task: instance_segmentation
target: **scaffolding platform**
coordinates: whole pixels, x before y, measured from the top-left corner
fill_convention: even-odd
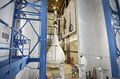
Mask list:
[[[15,57],[14,56],[12,60],[11,61],[13,62],[9,63],[10,60],[9,59],[2,61],[0,61],[0,79],[8,79],[10,75],[12,74],[12,78],[13,77],[22,69],[26,66],[27,62],[28,56],[23,57],[19,56]],[[10,73],[11,71],[11,74]],[[6,75],[7,75],[7,76],[6,77]]]

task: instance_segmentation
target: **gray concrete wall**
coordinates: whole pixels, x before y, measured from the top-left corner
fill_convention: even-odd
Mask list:
[[[77,20],[79,21],[77,21],[79,40],[79,55],[80,54],[84,55],[86,57],[87,61],[87,70],[92,70],[93,67],[96,67],[97,71],[99,67],[103,68],[107,70],[109,70],[104,73],[105,76],[107,76],[107,75],[111,77],[111,68],[109,54],[108,44],[106,28],[104,19],[103,10],[102,4],[100,0],[76,0],[77,8],[76,7],[77,15]],[[103,58],[102,59],[98,59],[95,57],[99,56]],[[98,70],[98,78],[100,78],[100,73]],[[79,56],[80,59],[80,55]]]

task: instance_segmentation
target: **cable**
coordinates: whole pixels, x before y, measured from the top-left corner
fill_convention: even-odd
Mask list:
[[[6,7],[13,2],[14,2],[14,0],[10,0],[10,1],[1,7],[0,8],[1,9],[5,8]]]

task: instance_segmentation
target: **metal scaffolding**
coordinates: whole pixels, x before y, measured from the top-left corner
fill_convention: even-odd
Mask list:
[[[39,68],[38,66],[39,72],[39,79],[46,79],[46,45],[47,27],[47,6],[48,0],[39,0],[31,2],[29,1],[31,0],[11,0],[9,3],[2,7],[3,8],[9,4],[13,1],[14,1],[14,5],[15,5],[14,9],[13,20],[12,27],[10,26],[5,22],[1,19],[0,18],[0,23],[4,24],[5,26],[3,27],[6,27],[10,29],[11,30],[10,47],[8,48],[4,47],[0,47],[0,50],[9,50],[9,59],[0,62],[0,79],[13,79],[18,72],[25,67],[28,63],[33,62],[39,62]],[[37,41],[31,49],[31,40],[33,39],[30,39],[22,33],[22,31],[24,27],[31,27],[36,35],[38,40]],[[35,49],[38,44],[40,49],[39,52],[38,52],[40,56],[37,58],[31,58],[30,56],[34,49]],[[32,25],[32,21],[38,21],[36,22],[40,23],[39,29],[41,30],[40,33],[37,32],[34,25],[33,23]],[[18,29],[17,26],[17,22],[24,20],[25,23]],[[29,52],[28,55],[25,55],[25,50],[27,50]],[[29,7],[33,9],[33,10],[26,9],[24,8]],[[22,54],[20,55],[17,54],[18,51]],[[29,25],[31,26],[27,26],[27,23],[31,24]],[[27,47],[25,46],[26,44],[27,46]],[[28,16],[30,17],[27,17]]]
[[[10,29],[11,31],[10,46],[9,48],[5,47],[0,47],[0,50],[9,50],[9,58],[8,60],[0,61],[0,79],[13,79],[18,72],[22,69],[30,62],[40,62],[39,65],[39,79],[46,79],[46,45],[47,27],[47,6],[48,0],[38,0],[34,2],[30,2],[30,0],[11,0],[8,4],[9,4],[13,1],[14,1],[14,6],[15,4],[14,11],[12,27],[7,24],[7,23],[0,19],[0,23],[4,24],[5,26],[3,27],[6,27]],[[120,77],[120,68],[117,59],[119,58],[120,54],[120,50],[117,45],[117,38],[116,40],[117,34],[120,34],[120,5],[118,0],[114,0],[114,1],[116,5],[116,9],[114,11],[111,7],[109,0],[102,0],[104,13],[105,17],[106,26],[108,38],[109,48],[110,53],[110,57],[112,73],[112,77],[115,78],[119,79]],[[23,34],[22,31],[23,27],[27,27],[26,24],[29,23],[37,36],[38,41],[34,44],[33,48],[31,48],[31,40],[33,39],[30,39]],[[40,54],[39,58],[31,58],[30,56],[33,51],[36,47],[38,44],[40,49],[38,53]],[[41,22],[40,29],[41,29],[40,33],[37,33],[34,26],[31,21],[34,21]],[[15,23],[20,20],[24,20],[25,22],[21,28],[17,29],[17,24]],[[29,11],[29,10],[24,8],[29,7],[30,7],[34,9],[33,11]],[[28,55],[25,55],[25,50],[26,50],[30,51]],[[21,52],[21,56],[17,55],[17,51]],[[26,49],[25,46],[27,43],[28,47]],[[7,5],[6,3],[6,5],[1,8],[3,8]],[[31,16],[32,17],[27,17],[27,16]],[[113,23],[110,22],[113,21]]]
[[[118,40],[117,36],[119,36],[120,34],[120,7],[119,0],[111,0],[112,1],[113,1],[115,5],[114,10],[113,7],[114,6],[110,5],[110,0],[103,0],[102,0],[103,8],[105,17],[106,27],[108,37],[108,41],[110,54],[111,67],[112,75],[113,78],[112,79],[116,78],[114,79],[119,79],[120,77],[120,62],[117,61],[120,60],[119,58],[120,54],[120,48],[118,46],[118,41],[120,41],[120,40]]]

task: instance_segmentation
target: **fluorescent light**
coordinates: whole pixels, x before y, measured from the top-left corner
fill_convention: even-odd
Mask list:
[[[56,9],[55,5],[53,8],[54,9]]]
[[[99,60],[103,58],[99,56],[95,58],[98,59],[99,59]]]
[[[100,67],[97,69],[100,71],[102,71],[102,68]]]

